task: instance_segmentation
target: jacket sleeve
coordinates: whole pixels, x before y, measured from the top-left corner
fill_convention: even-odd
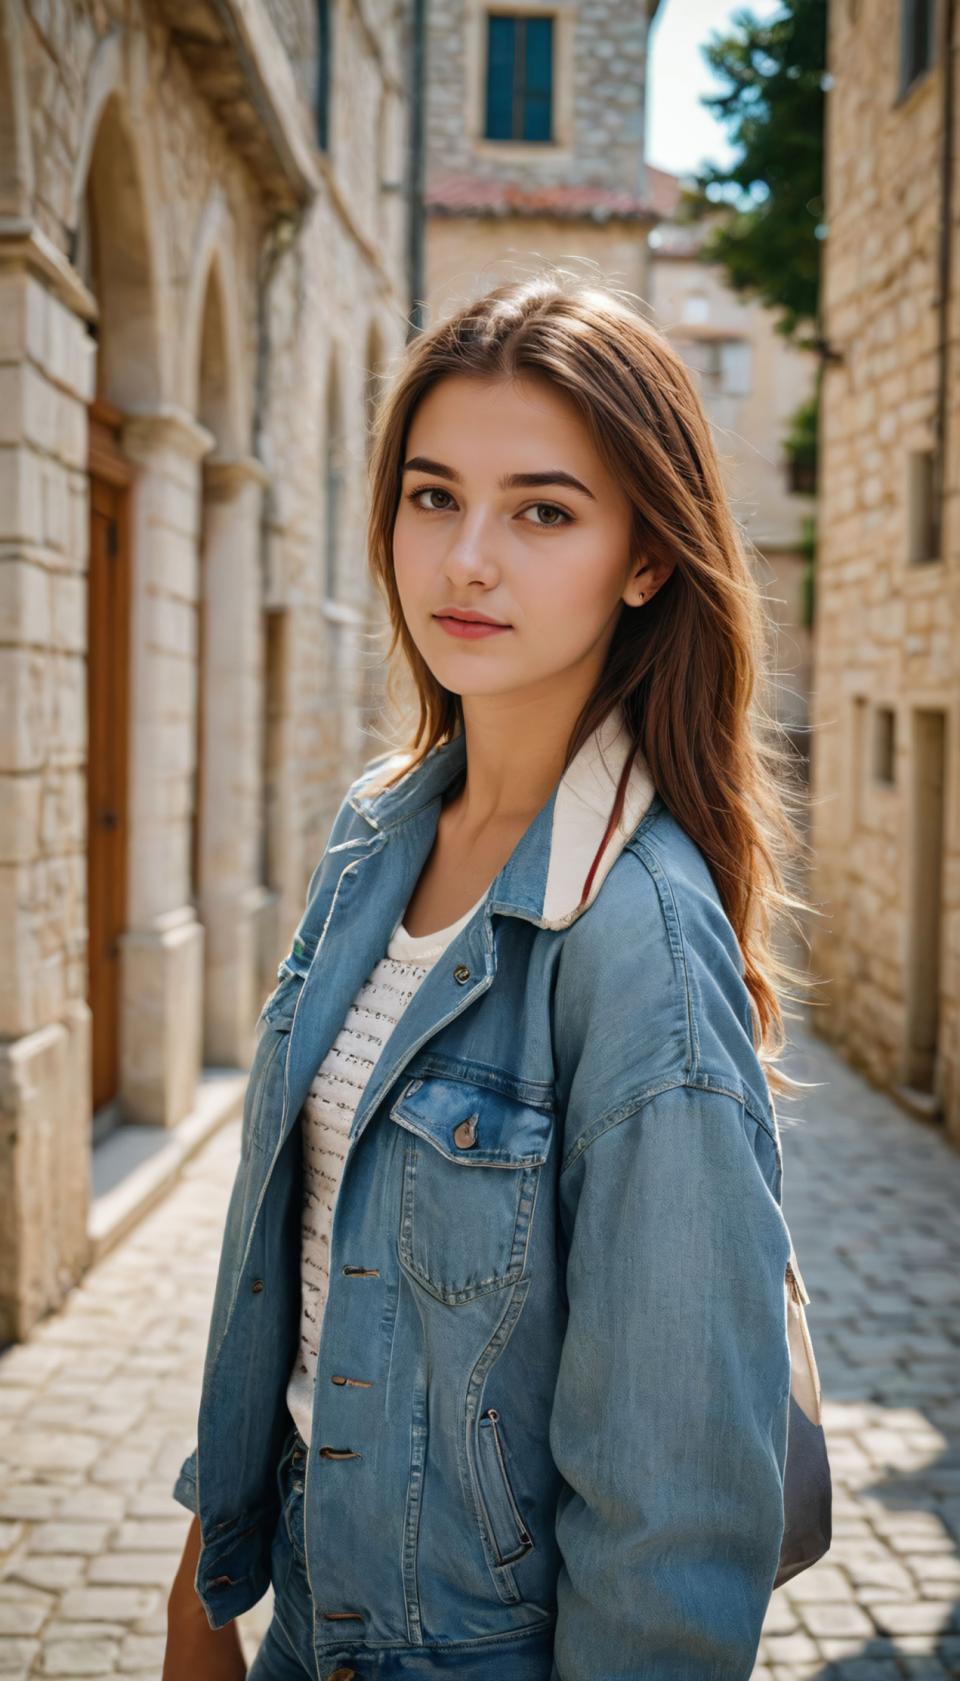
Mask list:
[[[552,1681],[750,1681],[779,1558],[790,1380],[784,1277],[791,1239],[780,1209],[780,1157],[775,1137],[726,1091],[684,1083],[660,1090],[626,1115],[592,1131],[586,1148],[572,1150],[560,1176],[561,1218],[567,1244],[566,1280],[569,1308],[549,1426],[550,1449],[564,1480],[557,1505],[558,1607]]]
[[[173,1498],[192,1513],[197,1514],[196,1453],[195,1447],[183,1462],[172,1490]]]

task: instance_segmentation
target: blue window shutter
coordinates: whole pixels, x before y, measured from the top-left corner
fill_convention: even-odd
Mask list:
[[[488,46],[485,137],[498,140],[513,139],[513,97],[516,42],[516,18],[491,13],[488,17]]]
[[[317,145],[324,151],[329,150],[332,58],[330,0],[318,0],[316,14],[317,43],[314,105]]]
[[[529,17],[524,20],[525,63],[523,69],[524,92],[522,138],[528,141],[549,141],[552,136],[552,74],[553,20],[549,17]]]

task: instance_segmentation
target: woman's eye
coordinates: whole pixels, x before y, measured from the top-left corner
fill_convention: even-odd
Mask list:
[[[525,511],[528,513],[535,512],[539,514],[547,513],[547,519],[539,518],[532,523],[551,527],[570,522],[571,517],[566,512],[555,505],[546,503],[540,503]]]
[[[411,493],[410,500],[425,511],[447,511],[446,507],[432,507],[423,503],[420,499],[427,496],[435,496],[446,497],[449,503],[453,501],[451,494],[438,487],[428,487]]]
[[[426,512],[444,512],[457,505],[451,493],[440,487],[424,487],[409,493],[408,498],[413,505]],[[547,528],[571,523],[572,517],[564,510],[553,504],[547,503],[538,503],[524,511],[522,516],[525,520],[529,514],[536,513],[538,517],[528,522]],[[423,498],[439,498],[446,499],[439,504],[432,501],[427,503]]]

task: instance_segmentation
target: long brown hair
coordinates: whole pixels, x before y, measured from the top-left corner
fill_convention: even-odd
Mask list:
[[[675,562],[671,574],[641,613],[624,611],[609,647],[604,671],[572,732],[565,764],[618,702],[663,803],[703,852],[740,947],[752,1005],[754,1042],[771,1090],[790,1096],[808,1088],[775,1065],[785,1047],[783,983],[810,984],[771,947],[773,914],[787,916],[804,939],[796,912],[812,908],[786,886],[789,862],[807,851],[789,808],[803,802],[782,730],[765,708],[768,621],[725,490],[708,422],[690,375],[666,338],[632,305],[629,294],[552,266],[530,277],[497,286],[428,330],[409,344],[372,427],[368,559],[391,619],[389,694],[401,673],[410,676],[419,702],[419,720],[410,740],[394,744],[411,756],[399,771],[382,776],[384,788],[464,728],[460,697],[440,686],[409,635],[400,604],[393,569],[393,536],[409,429],[419,401],[449,374],[508,379],[530,373],[544,377],[575,403],[598,451],[633,503],[635,553]],[[625,784],[621,782],[610,823],[616,822]]]

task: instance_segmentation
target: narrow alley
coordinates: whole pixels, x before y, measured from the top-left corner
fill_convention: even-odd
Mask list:
[[[811,1300],[807,1313],[820,1365],[834,1484],[834,1543],[826,1559],[772,1596],[753,1681],[880,1681],[960,1676],[960,1357],[960,1226],[960,1155],[932,1125],[908,1117],[815,1040],[795,1030],[789,1068],[799,1078],[823,1083],[798,1105],[779,1104],[785,1163],[785,1209]],[[202,1357],[220,1235],[240,1135],[235,1122],[216,1134],[165,1201],[69,1297],[64,1310],[38,1325],[29,1342],[0,1355],[0,1677],[160,1676],[167,1593],[189,1519],[169,1495],[174,1475],[193,1438]],[[251,1657],[270,1613],[269,1595],[242,1620],[245,1648]]]

